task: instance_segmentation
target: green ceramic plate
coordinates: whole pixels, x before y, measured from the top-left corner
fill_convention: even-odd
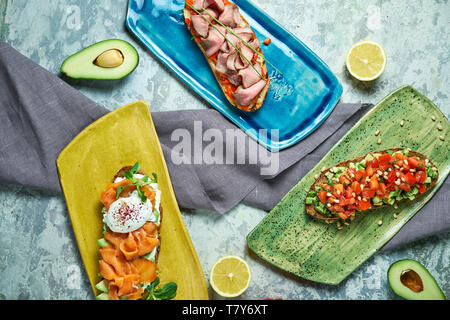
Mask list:
[[[248,247],[264,260],[284,270],[306,279],[327,284],[338,284],[386,243],[434,194],[442,184],[449,173],[450,163],[449,122],[439,109],[427,98],[410,86],[406,86],[395,91],[385,98],[356,123],[310,172],[301,179],[256,227],[247,236]],[[342,230],[338,230],[335,224],[329,225],[313,218],[305,213],[304,203],[307,191],[314,182],[314,175],[320,173],[320,168],[332,166],[338,162],[366,154],[371,151],[383,150],[395,147],[408,147],[429,157],[439,169],[439,178],[434,188],[413,201],[402,202],[397,209],[391,206],[381,208],[357,215],[356,219]],[[375,130],[380,130],[380,135],[374,136]],[[394,212],[399,215],[396,220],[393,216]],[[383,221],[382,226],[377,225],[379,220]],[[442,132],[437,129],[438,125],[442,126]],[[382,142],[378,146],[377,141],[381,138]],[[440,135],[446,139],[440,140]],[[403,119],[403,126],[399,125]]]

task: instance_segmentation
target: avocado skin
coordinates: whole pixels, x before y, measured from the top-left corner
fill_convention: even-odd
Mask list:
[[[424,266],[420,262],[410,259],[403,259],[405,260],[400,260],[392,264],[388,270],[387,275],[389,284],[394,292],[401,297],[408,300],[447,300],[444,294],[434,278]],[[419,274],[423,283],[423,291],[416,293],[401,283],[400,276],[405,270],[412,270]]]
[[[135,48],[129,42],[119,39],[108,39],[93,44],[78,51],[65,59],[61,65],[60,70],[65,76],[75,79],[109,80],[117,80],[125,77],[135,70],[139,63],[139,55]],[[133,59],[132,60],[123,71],[116,72],[120,66],[115,68],[101,68],[96,66],[92,63],[98,55],[109,49],[119,49],[127,60]],[[73,71],[78,69],[79,65],[75,66],[71,64],[75,57],[82,55],[87,52],[93,51],[97,48],[97,47],[104,47],[93,56],[87,53],[84,68],[100,68],[98,74],[85,74]]]

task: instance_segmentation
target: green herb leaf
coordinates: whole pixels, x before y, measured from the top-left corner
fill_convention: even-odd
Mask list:
[[[130,171],[126,171],[124,175],[126,179],[127,179],[134,182],[135,181],[137,180],[134,177],[133,173]]]
[[[152,173],[153,179],[152,178],[151,183],[157,183],[157,174],[156,173]]]
[[[116,189],[116,199],[118,199],[123,190],[127,187],[131,186],[133,184],[126,184],[128,185],[120,186]]]
[[[173,299],[176,295],[177,289],[177,284],[173,282],[168,283],[163,286],[162,288],[156,289],[156,288],[160,283],[159,277],[157,277],[154,282],[153,282],[144,289],[148,292],[148,294],[145,299],[148,300],[152,299],[153,300],[169,300]]]
[[[162,287],[154,291],[153,296],[155,300],[169,300],[173,299],[176,295],[177,289],[177,284],[173,282],[169,282]]]
[[[144,193],[140,188],[140,185],[138,184],[136,184],[136,188],[138,195],[143,203],[145,203],[147,200],[147,198]]]
[[[140,169],[139,161],[138,163],[137,161],[131,170],[132,175],[133,174],[137,173]]]
[[[150,176],[146,175],[141,179],[144,183],[147,183],[149,181],[149,177]]]

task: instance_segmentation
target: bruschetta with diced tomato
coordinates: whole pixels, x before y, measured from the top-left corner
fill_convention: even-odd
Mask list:
[[[316,218],[328,220],[348,219],[354,217],[356,213],[389,205],[395,205],[397,201],[411,200],[431,189],[435,184],[438,178],[438,169],[426,156],[408,149],[397,148],[383,151],[373,152],[351,160],[345,161],[323,171],[310,188],[305,201],[306,212]]]

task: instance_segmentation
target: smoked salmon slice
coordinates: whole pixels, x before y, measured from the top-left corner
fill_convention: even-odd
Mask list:
[[[134,231],[127,234],[108,231],[104,234],[104,238],[109,242],[109,245],[99,249],[102,258],[100,261],[100,274],[109,281],[109,295],[111,300],[118,299],[122,296],[132,297],[138,299],[142,294],[139,284],[153,282],[157,276],[155,263],[142,257],[144,255],[153,251],[159,243],[157,225],[151,222],[147,222],[144,226]]]

